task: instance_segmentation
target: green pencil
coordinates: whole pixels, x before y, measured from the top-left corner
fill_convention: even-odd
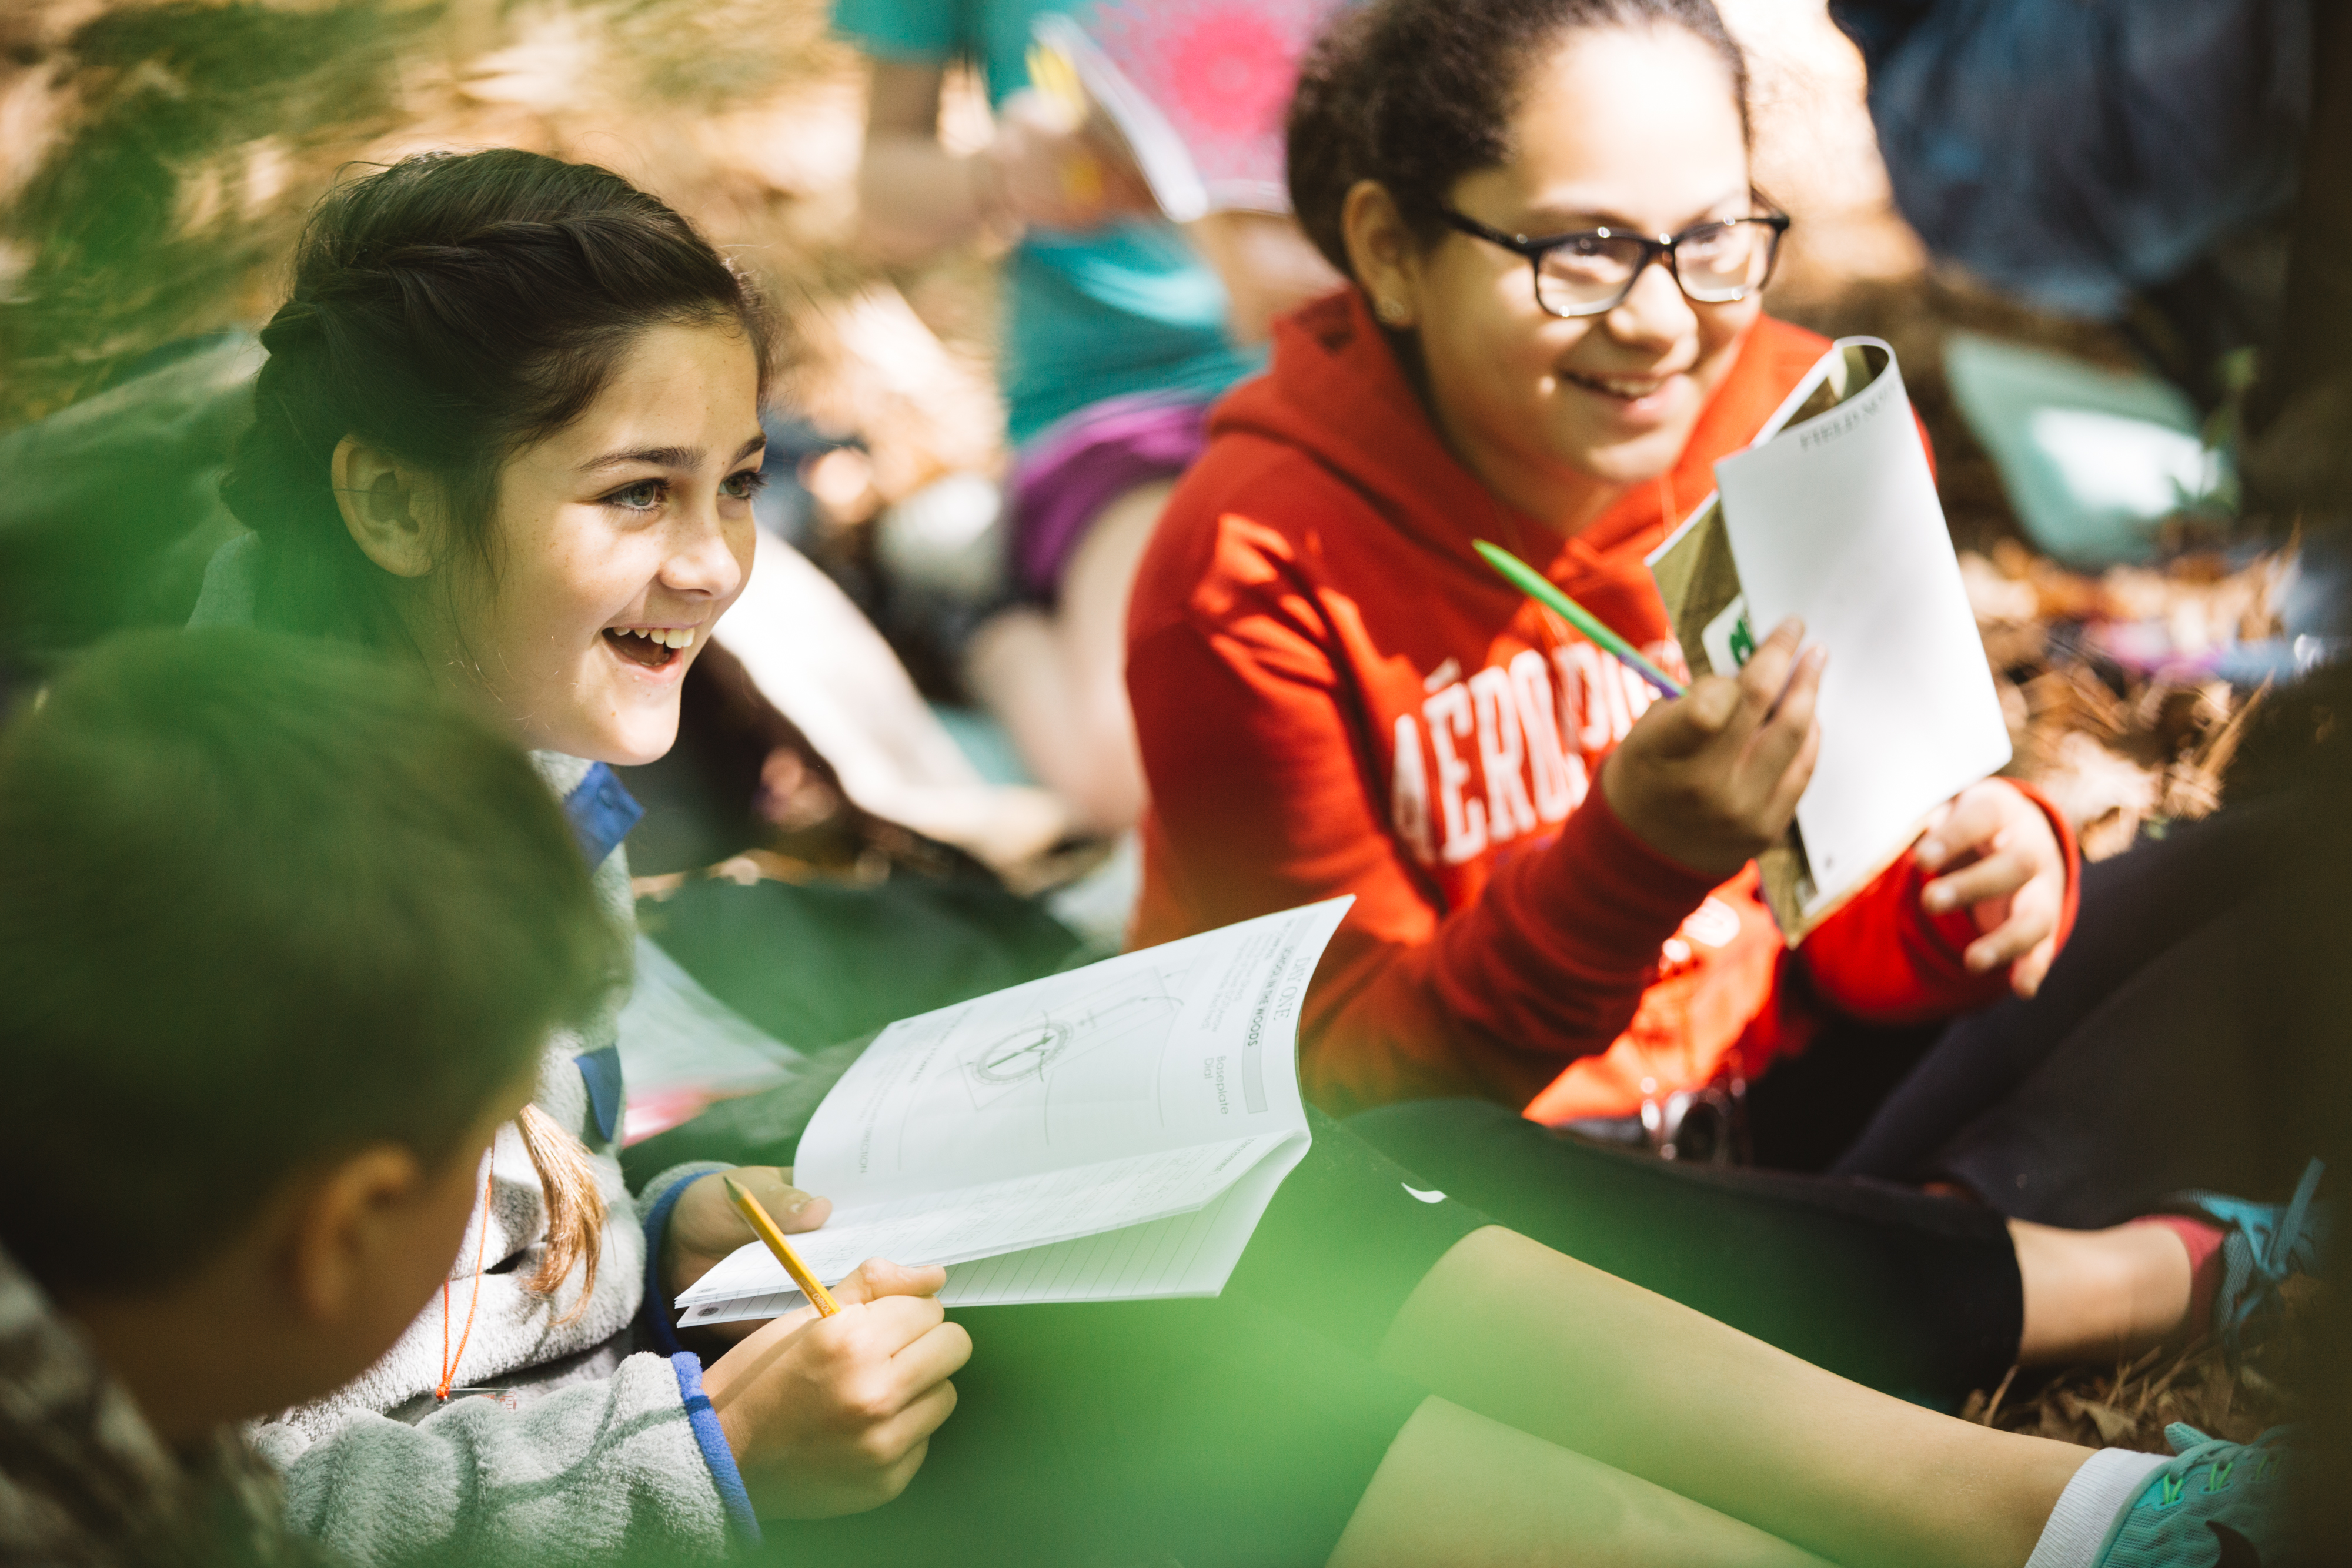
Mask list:
[[[1488,563],[1516,586],[1563,617],[1595,643],[1639,674],[1665,697],[1680,697],[1685,689],[1654,665],[1613,631],[1517,557],[1483,539],[1474,541],[1475,548]]]

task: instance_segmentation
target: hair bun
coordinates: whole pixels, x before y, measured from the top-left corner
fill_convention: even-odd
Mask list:
[[[316,334],[320,327],[320,315],[315,306],[306,300],[290,299],[274,314],[259,334],[260,343],[273,355],[294,348],[301,338]]]

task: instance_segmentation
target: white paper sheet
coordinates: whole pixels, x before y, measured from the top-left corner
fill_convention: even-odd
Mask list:
[[[890,1026],[833,1089],[799,1144],[795,1183],[835,1200],[834,1220],[794,1242],[814,1272],[830,1282],[867,1257],[954,1264],[946,1300],[963,1301],[1101,1300],[1216,1293],[1266,1206],[1310,1142],[1297,1081],[1296,1027],[1308,976],[1350,901],[1342,898],[1224,928],[1055,976]],[[775,1260],[756,1245],[740,1249],[679,1298],[688,1324],[773,1314],[801,1301]]]
[[[1715,464],[1727,530],[1754,627],[1760,635],[1791,613],[1805,619],[1808,641],[1830,650],[1817,711],[1823,738],[1814,773],[1796,814],[1817,891],[1808,908],[1824,906],[1884,868],[1936,805],[2007,764],[2009,737],[1906,394],[1889,349],[1887,363],[1870,385],[1830,410]],[[1811,377],[1790,396],[1793,408],[1811,388]]]

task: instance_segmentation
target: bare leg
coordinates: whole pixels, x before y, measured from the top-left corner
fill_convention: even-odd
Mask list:
[[[1569,1563],[1613,1568],[1824,1568],[1820,1560],[1769,1535],[1645,1481],[1434,1397],[1423,1402],[1392,1443],[1329,1559],[1330,1568],[1433,1568],[1436,1565],[1510,1564],[1529,1568]]]
[[[1452,1402],[1634,1475],[1852,1568],[1881,1563],[1914,1568],[2018,1568],[2087,1450],[1958,1422],[1843,1380],[1706,1317],[1495,1226],[1459,1241],[1423,1281],[1390,1328],[1379,1361]]]
[[[2132,1224],[2097,1231],[2066,1230],[2013,1220],[2009,1224],[2024,1287],[2024,1314],[2019,1360],[2027,1365],[2057,1364],[2105,1357],[2135,1355],[2185,1333],[2189,1319],[2192,1276],[2187,1249],[2174,1231],[2161,1225]]]
[[[1038,781],[1067,800],[1082,826],[1107,835],[1132,827],[1141,813],[1145,789],[1124,681],[1126,612],[1135,572],[1173,484],[1162,480],[1133,488],[1111,501],[1094,520],[1066,568],[1058,609],[1051,617],[1032,609],[1011,610],[992,619],[973,637],[964,673],[976,695],[1005,725],[1025,764]]]

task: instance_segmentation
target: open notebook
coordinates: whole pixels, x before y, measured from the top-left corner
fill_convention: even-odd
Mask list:
[[[894,1024],[881,1033],[820,1104],[798,1146],[795,1184],[835,1203],[827,1225],[792,1239],[813,1271],[829,1284],[877,1255],[905,1265],[950,1265],[942,1300],[955,1305],[1216,1295],[1283,1179],[1307,1153],[1310,1140],[1297,1075],[1297,1029],[1307,982],[1351,899],[1339,898],[1129,954]],[[733,1253],[677,1299],[683,1325],[776,1316],[805,1301],[774,1259],[757,1243]]]
[[[1693,674],[1733,671],[1783,617],[1802,616],[1808,643],[1830,650],[1817,707],[1822,747],[1789,840],[1759,856],[1767,902],[1787,938],[1794,943],[1904,853],[1937,805],[2010,762],[2011,743],[1915,420],[1891,347],[1876,338],[1839,340],[1795,388],[1749,446],[1715,464],[1718,489],[1647,559]]]

